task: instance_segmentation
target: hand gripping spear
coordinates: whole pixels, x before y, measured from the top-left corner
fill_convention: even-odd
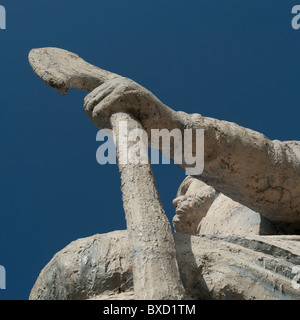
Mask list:
[[[129,113],[117,112],[110,117],[110,123],[115,135],[119,170],[121,178],[121,186],[124,210],[126,217],[128,235],[131,252],[133,271],[134,294],[136,300],[162,300],[185,299],[185,291],[181,281],[177,263],[175,245],[170,224],[163,209],[154,179],[150,162],[146,164],[120,164],[120,157],[119,135],[120,127],[120,121],[127,121],[127,131],[137,128],[142,129],[140,121]],[[75,54],[58,48],[41,48],[32,50],[29,54],[29,61],[35,73],[48,85],[62,94],[66,94],[70,88],[80,89],[91,92],[109,80],[120,77],[116,74],[101,69],[88,63]],[[127,142],[127,150],[132,146]]]

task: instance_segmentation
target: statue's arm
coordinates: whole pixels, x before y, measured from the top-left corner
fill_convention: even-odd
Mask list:
[[[190,118],[194,128],[203,128],[205,131],[205,162],[204,171],[198,178],[211,185],[224,194],[272,220],[295,224],[300,226],[300,171],[299,160],[288,144],[277,140],[272,141],[262,134],[252,130],[242,127],[237,124],[205,117],[194,113]]]
[[[150,138],[151,129],[166,129],[170,130],[177,128],[182,131],[187,128],[198,129],[204,129],[204,157],[205,161],[203,173],[197,177],[234,200],[243,204],[260,213],[271,220],[291,223],[300,224],[300,173],[299,162],[293,151],[286,143],[278,141],[272,141],[260,133],[242,127],[237,124],[201,116],[200,114],[187,114],[183,112],[177,112],[166,106],[150,92],[130,79],[117,77],[92,91],[85,99],[84,108],[89,117],[96,126],[101,129],[110,127],[110,115],[118,111],[126,111],[136,116],[142,123]]]

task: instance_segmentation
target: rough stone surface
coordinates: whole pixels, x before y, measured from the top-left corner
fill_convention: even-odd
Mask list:
[[[30,295],[30,299],[51,299],[66,300],[87,299],[101,293],[105,294],[113,291],[117,289],[122,292],[132,288],[132,269],[128,251],[127,233],[117,231],[104,235],[98,235],[88,238],[80,239],[71,243],[65,248],[56,254],[41,273]]]
[[[198,227],[199,231],[199,234],[218,234],[235,235],[239,236],[244,235],[273,235],[284,234],[288,232],[289,228],[283,224],[275,223],[262,216],[258,213],[232,200],[223,194],[219,194],[211,206],[206,215],[201,221]]]
[[[217,197],[218,197],[218,194],[213,187],[209,186],[201,181],[192,177],[188,176],[182,183],[179,188],[176,197],[173,201],[173,204],[176,208],[176,214],[173,219],[173,226],[177,233],[191,234],[195,234],[199,232],[200,223],[207,213]]]
[[[66,94],[70,88],[74,88],[89,91],[91,91],[102,84],[109,79],[110,79],[117,75],[99,68],[88,63],[78,56],[78,55],[62,49],[49,47],[49,48],[32,49],[29,54],[29,61],[35,73],[47,84],[54,89],[63,94]]]
[[[131,80],[101,69],[86,62],[77,55],[58,48],[43,48],[32,50],[29,55],[29,61],[37,75],[50,86],[62,93],[66,93],[70,87],[89,91],[94,90],[85,98],[84,110],[92,122],[100,129],[111,128],[110,116],[117,112],[126,112],[136,117],[147,132],[150,140],[152,128],[172,130],[176,128],[182,131],[187,128],[198,129],[204,129],[205,148],[204,152],[205,166],[203,173],[198,178],[233,200],[238,202],[259,213],[270,220],[285,223],[289,223],[300,228],[300,170],[299,143],[292,141],[285,142],[269,139],[260,133],[227,121],[222,121],[197,114],[190,115],[180,111],[176,112],[164,104],[148,90]],[[182,168],[188,167],[183,161]],[[172,159],[174,150],[170,150]],[[194,152],[197,146],[193,145]]]
[[[176,214],[173,219],[174,230],[179,233],[196,234],[212,234],[235,235],[239,236],[244,235],[274,235],[295,234],[294,226],[274,222],[264,217],[258,213],[220,193],[216,192],[215,189],[207,185],[203,182],[195,178],[188,176],[182,183],[178,190],[176,198],[173,203],[176,208]]]
[[[122,164],[120,160],[120,147],[121,141],[120,134],[127,135],[120,127],[122,122],[126,121],[127,130],[142,129],[141,124],[131,115],[124,113],[115,113],[111,118],[112,126],[114,130],[116,140],[119,171],[121,178],[121,187],[124,211],[125,211],[128,237],[133,269],[133,278],[135,294],[135,298],[139,300],[182,300],[185,294],[179,273],[174,240],[171,227],[163,208],[155,183],[150,162],[138,165],[129,163]],[[126,152],[129,150],[133,143],[128,142],[126,148]]]
[[[296,141],[286,141],[270,140],[262,134],[233,123],[173,110],[165,105],[149,91],[130,79],[119,76],[91,65],[73,53],[55,48],[33,49],[29,56],[30,63],[37,75],[51,87],[64,94],[71,88],[93,91],[85,97],[84,110],[94,125],[100,129],[113,128],[113,114],[126,113],[139,121],[151,140],[151,129],[194,129],[204,129],[205,148],[204,153],[205,166],[202,175],[186,178],[174,201],[176,212],[173,222],[178,234],[174,234],[175,244],[173,255],[172,261],[177,261],[181,279],[188,298],[195,299],[299,299],[299,287],[295,288],[295,267],[299,268],[300,239],[298,235],[300,228],[300,143]],[[133,293],[133,278],[135,266],[132,254],[131,230],[135,228],[130,227],[128,231],[118,231],[75,241],[57,254],[42,271],[30,295],[30,299],[125,299],[140,298],[140,291]],[[133,203],[140,201],[139,205],[142,211],[146,208],[147,192],[143,192],[147,183],[141,174],[124,175],[124,183],[129,185],[123,191],[126,216],[130,217],[135,207]],[[146,237],[155,231],[150,225],[143,231]],[[172,143],[170,156],[174,159],[174,148]],[[185,169],[189,167],[184,161],[180,168]],[[141,265],[148,266],[146,258]],[[135,191],[131,199],[130,188]],[[133,188],[131,181],[137,177]],[[156,210],[163,210],[159,203]],[[197,151],[193,140],[193,152]],[[154,236],[153,241],[161,239]]]
[[[130,251],[131,253],[135,294],[135,299],[183,299],[185,295],[178,268],[174,241],[170,224],[163,209],[156,187],[150,164],[137,165],[120,161],[120,156],[125,150],[120,151],[120,143],[128,154],[130,143],[123,144],[118,138],[126,133],[120,127],[120,122],[127,121],[127,130],[142,129],[140,122],[132,113],[115,111],[106,119],[114,131],[116,140],[118,164],[121,177],[121,187],[123,198],[124,209],[126,217]],[[32,49],[29,55],[29,61],[35,73],[49,86],[64,94],[71,88],[75,88],[90,91],[106,83],[111,79],[116,83],[121,83],[121,88],[124,89],[122,77],[103,70],[87,63],[77,55],[61,49],[53,48]],[[89,109],[100,96],[96,95],[91,98]],[[126,83],[135,83],[126,78]]]
[[[149,91],[127,78],[119,78],[108,81],[94,90],[85,98],[84,109],[91,120],[99,129],[108,128],[109,118],[113,113],[123,111],[134,115],[140,120],[150,139],[152,128],[172,130],[176,128],[182,131],[187,128],[198,129],[204,129],[204,138],[205,142],[204,155],[205,164],[203,173],[197,178],[234,200],[261,214],[266,218],[276,222],[289,223],[300,229],[300,169],[299,147],[295,144],[269,139],[260,133],[227,121],[222,121],[197,114],[189,115],[183,112],[176,112],[165,105]],[[179,166],[184,169],[188,167],[184,162]],[[175,151],[171,150],[171,159]],[[196,150],[196,145],[193,145],[193,150]]]
[[[300,236],[247,236],[243,237],[224,235],[208,235],[196,236],[185,234],[174,234],[179,268],[181,276],[186,292],[191,299],[300,299],[300,290],[293,289],[292,280],[295,276],[292,272],[293,266],[300,265]],[[30,295],[31,300],[84,299],[133,299],[132,267],[128,246],[127,231],[116,231],[110,233],[77,240],[73,242],[54,256],[48,264],[42,271],[34,286]]]

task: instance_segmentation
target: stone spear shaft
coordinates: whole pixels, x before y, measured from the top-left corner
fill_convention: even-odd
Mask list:
[[[133,276],[135,299],[140,300],[152,299],[156,300],[181,299],[185,298],[185,291],[181,281],[177,263],[175,245],[170,224],[163,209],[156,186],[150,162],[146,164],[120,164],[120,141],[119,136],[127,132],[121,132],[120,125],[121,121],[126,121],[128,132],[132,129],[142,129],[141,123],[133,116],[127,113],[119,112],[112,115],[110,121],[115,134],[119,170],[121,178],[121,187],[128,234],[133,266]],[[58,48],[42,48],[30,50],[29,61],[35,73],[48,85],[62,94],[66,94],[70,88],[74,88],[89,91],[93,90],[107,81],[119,76],[115,74],[101,69],[88,63],[75,54]],[[127,142],[127,152],[134,143]]]

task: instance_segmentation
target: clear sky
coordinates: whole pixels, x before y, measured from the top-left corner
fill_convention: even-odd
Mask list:
[[[271,139],[288,140],[300,140],[299,118],[300,30],[293,30],[291,8],[300,1],[238,0],[96,0],[74,1],[0,0],[7,13],[7,30],[0,30],[0,144],[1,148],[0,167],[0,264],[7,269],[7,290],[0,290],[0,299],[27,299],[39,273],[55,254],[72,241],[95,234],[126,228],[121,198],[119,173],[116,165],[100,166],[96,161],[96,151],[99,145],[96,141],[96,130],[82,110],[84,92],[73,90],[65,97],[47,87],[31,70],[27,58],[29,49],[48,46],[59,47],[76,53],[88,61],[105,69],[133,79],[151,91],[162,101],[174,109],[234,122],[263,133]],[[186,174],[174,165],[155,165],[154,171],[162,201],[169,218],[175,214],[171,201]]]

